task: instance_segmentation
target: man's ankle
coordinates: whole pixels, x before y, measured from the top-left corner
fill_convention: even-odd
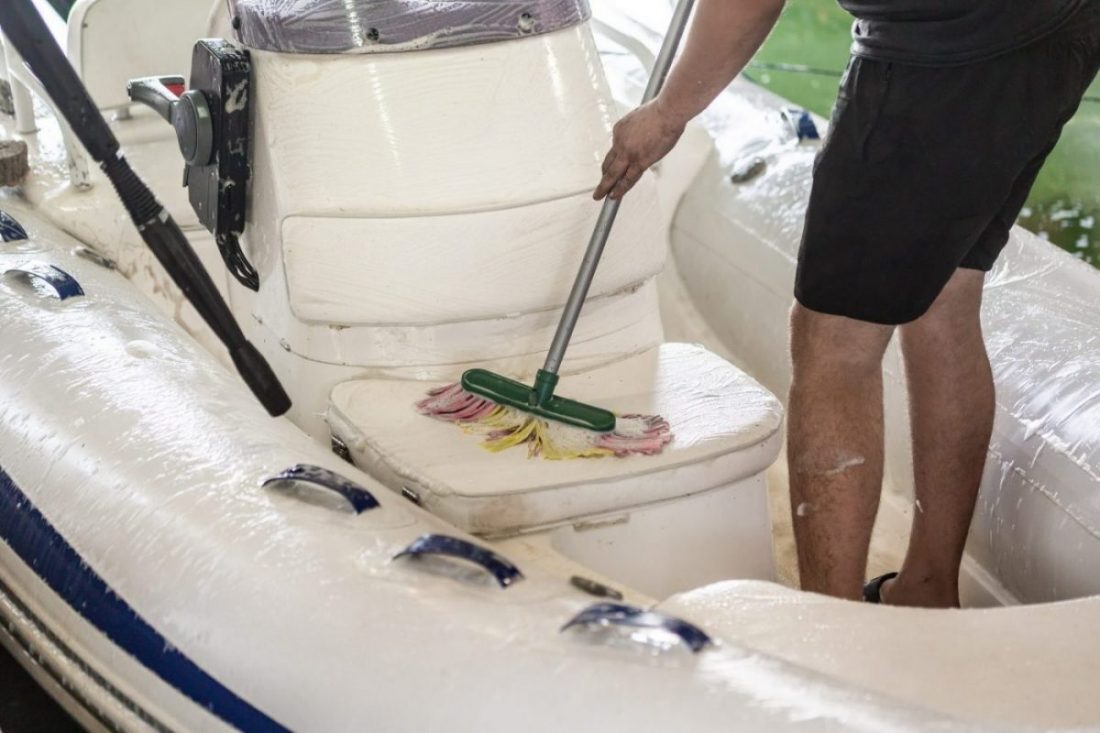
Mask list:
[[[959,608],[958,582],[957,577],[946,578],[944,573],[940,575],[907,573],[903,570],[897,577],[884,583],[881,590],[882,603],[889,605],[931,608]]]

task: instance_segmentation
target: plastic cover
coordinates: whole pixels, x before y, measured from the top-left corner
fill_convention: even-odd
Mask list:
[[[585,21],[591,15],[587,0],[228,0],[238,40],[249,48],[290,53],[370,53],[419,50],[460,46],[507,40],[556,31]]]

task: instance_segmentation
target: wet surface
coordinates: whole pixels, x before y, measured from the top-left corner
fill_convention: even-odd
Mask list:
[[[8,653],[0,646],[0,730],[4,733],[38,733],[43,730],[52,733],[68,733],[82,730],[37,684]],[[50,5],[66,18],[75,0],[49,0]]]
[[[38,733],[46,730],[52,733],[66,733],[80,731],[80,727],[54,702],[4,649],[0,646],[0,730],[4,733]]]

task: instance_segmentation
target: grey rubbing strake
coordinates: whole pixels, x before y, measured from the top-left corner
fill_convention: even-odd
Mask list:
[[[498,41],[551,32],[579,24],[591,16],[587,0],[229,0],[238,40],[250,48],[291,53],[371,53],[461,46]]]

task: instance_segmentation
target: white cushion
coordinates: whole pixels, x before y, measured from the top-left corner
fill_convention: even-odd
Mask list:
[[[492,455],[479,445],[480,439],[451,425],[419,415],[414,405],[434,383],[377,379],[355,380],[333,389],[329,417],[333,432],[347,443],[357,464],[397,491],[406,487],[416,493],[425,507],[468,532],[498,536],[569,522],[706,491],[761,472],[775,460],[779,449],[782,409],[778,400],[751,377],[697,345],[665,344],[653,350],[579,375],[563,378],[558,393],[622,413],[662,414],[670,421],[675,438],[661,455],[557,461],[529,458],[523,447]]]
[[[591,32],[586,25],[511,42],[411,53],[360,55],[294,55],[257,51],[252,54],[256,80],[254,144],[258,176],[278,181],[279,219],[288,215],[378,217],[457,213],[505,208],[591,192],[600,178],[600,164],[609,146],[614,110]]]
[[[428,325],[495,318],[502,314],[527,313],[560,306],[565,302],[601,207],[587,193],[513,208],[456,214],[386,218],[290,217],[283,222],[283,244],[290,305],[300,321],[346,324]],[[588,297],[607,295],[639,284],[662,270],[667,247],[650,214],[658,208],[655,188],[648,180],[624,204],[623,213],[606,249]]]

